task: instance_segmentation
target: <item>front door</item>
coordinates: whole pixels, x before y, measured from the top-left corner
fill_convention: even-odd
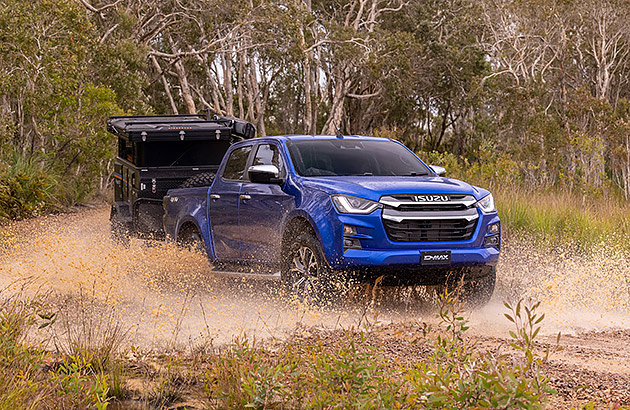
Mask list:
[[[293,202],[293,197],[285,193],[280,184],[253,183],[247,180],[241,186],[239,217],[242,239],[241,257],[245,260],[267,262],[280,262],[280,257],[282,233],[281,229],[283,216],[288,213],[288,209]],[[286,179],[285,163],[280,151],[276,145],[264,143],[257,146],[252,165],[275,165],[279,170],[279,178]]]

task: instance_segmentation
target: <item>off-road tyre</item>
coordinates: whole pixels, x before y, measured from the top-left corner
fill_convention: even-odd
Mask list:
[[[281,272],[281,279],[285,290],[288,295],[295,298],[301,302],[320,305],[332,302],[339,293],[339,289],[343,287],[343,283],[335,283],[342,281],[344,277],[331,269],[323,255],[319,242],[312,233],[302,233],[289,242],[283,253]]]
[[[201,234],[196,227],[191,225],[187,225],[180,231],[177,238],[177,242],[178,246],[188,249],[195,252],[204,252],[204,242]]]
[[[211,172],[207,172],[205,173],[201,173],[193,176],[184,181],[179,187],[180,188],[206,187],[211,186],[216,174],[217,173]]]
[[[130,243],[130,237],[131,233],[128,224],[123,223],[119,218],[113,206],[110,213],[110,237],[113,243],[120,246],[128,247]]]
[[[113,243],[121,246],[128,247],[130,243],[130,233],[123,224],[117,221],[113,220],[110,223],[110,237]]]
[[[445,286],[449,294],[457,296],[460,301],[464,302],[469,306],[476,308],[484,307],[490,300],[494,291],[496,280],[496,266],[483,266],[485,267],[471,268],[465,271],[461,274],[447,279]]]

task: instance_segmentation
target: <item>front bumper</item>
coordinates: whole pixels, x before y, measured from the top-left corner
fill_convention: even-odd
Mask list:
[[[343,258],[337,266],[333,266],[333,268],[353,268],[392,267],[396,266],[405,267],[422,267],[431,268],[436,266],[425,266],[421,265],[421,252],[424,250],[436,250],[436,248],[430,248],[424,249],[420,248],[416,250],[400,250],[396,249],[380,250],[348,249],[344,254]],[[482,265],[488,265],[492,266],[497,264],[500,252],[496,247],[483,248],[453,249],[446,247],[440,250],[450,250],[451,254],[451,267],[458,267]]]
[[[321,240],[328,261],[331,267],[336,270],[356,270],[367,269],[371,271],[399,269],[425,270],[438,269],[444,270],[475,266],[493,266],[497,264],[500,252],[500,242],[495,246],[485,246],[486,237],[495,236],[500,237],[500,221],[497,213],[487,214],[479,211],[479,217],[471,239],[460,241],[436,242],[393,242],[388,236],[384,228],[380,209],[368,215],[357,215],[341,214],[334,211],[329,215],[331,224],[325,236],[332,235],[334,240]],[[450,251],[451,255],[450,265],[444,266],[429,266],[421,264],[421,255],[422,251]],[[344,239],[349,237],[360,243],[360,249],[343,249]],[[344,225],[351,225],[357,234],[344,235]],[[499,226],[498,233],[489,232],[488,227],[495,224]]]

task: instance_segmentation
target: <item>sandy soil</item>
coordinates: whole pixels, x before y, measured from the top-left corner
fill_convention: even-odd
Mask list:
[[[128,248],[115,246],[109,241],[108,208],[81,209],[75,213],[37,218],[0,227],[0,297],[40,297],[50,302],[44,309],[59,315],[58,323],[33,335],[34,339],[49,340],[52,332],[60,342],[54,348],[61,349],[74,338],[85,337],[86,328],[95,340],[117,327],[127,346],[150,351],[185,351],[203,345],[222,345],[243,334],[260,339],[283,340],[299,326],[330,330],[367,326],[391,329],[413,322],[436,323],[434,306],[428,299],[386,289],[376,301],[350,302],[341,307],[312,309],[284,299],[277,284],[272,282],[221,278],[215,276],[204,257],[163,243],[134,240]],[[529,299],[541,302],[541,309],[546,315],[539,343],[553,345],[558,332],[563,333],[560,342],[561,350],[552,354],[546,366],[552,385],[559,393],[553,400],[552,407],[569,408],[593,400],[599,409],[630,405],[630,279],[629,256],[605,248],[587,257],[568,250],[537,251],[523,237],[505,239],[496,292],[492,302],[483,309],[470,313],[470,336],[488,348],[506,343],[511,325],[504,317],[503,300]],[[385,346],[401,343],[395,331],[384,339]],[[399,349],[397,355],[408,354]]]

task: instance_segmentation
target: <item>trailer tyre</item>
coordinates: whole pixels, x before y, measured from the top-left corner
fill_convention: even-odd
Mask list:
[[[179,187],[180,188],[206,187],[211,186],[216,174],[213,172],[208,172],[204,173],[201,173],[189,178],[182,183]]]
[[[120,220],[113,206],[110,215],[110,237],[113,243],[124,247],[128,247],[130,242],[130,231],[129,226]]]

